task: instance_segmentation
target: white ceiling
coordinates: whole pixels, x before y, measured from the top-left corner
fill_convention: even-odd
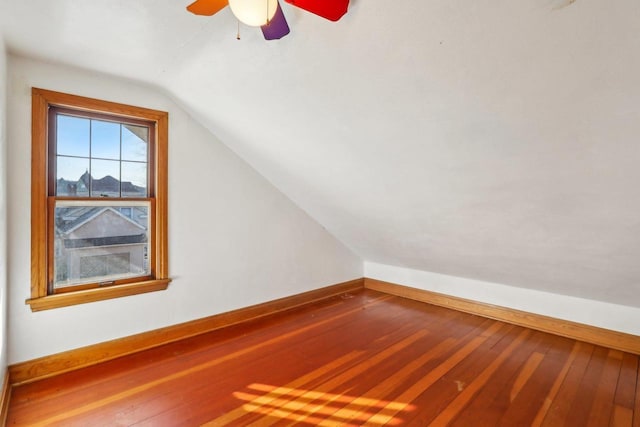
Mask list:
[[[352,0],[348,14],[338,23],[329,22],[283,3],[292,34],[279,41],[264,42],[258,29],[243,28],[241,41],[235,41],[236,23],[228,8],[213,17],[195,17],[184,10],[190,0],[0,0],[0,26],[11,52],[149,82],[167,92],[214,133],[365,260],[640,307],[640,3],[636,0],[400,0]]]

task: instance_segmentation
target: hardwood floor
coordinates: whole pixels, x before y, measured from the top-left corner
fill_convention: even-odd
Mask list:
[[[277,315],[220,330],[66,374],[13,388],[7,425],[126,426],[320,425],[511,426],[619,426],[640,427],[640,380],[638,356],[368,290],[364,290]]]

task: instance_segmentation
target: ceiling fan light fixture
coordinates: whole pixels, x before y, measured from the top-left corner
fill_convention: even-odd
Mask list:
[[[229,0],[229,5],[232,12],[239,21],[249,26],[257,27],[258,26],[263,26],[269,23],[274,16],[278,7],[278,0]]]

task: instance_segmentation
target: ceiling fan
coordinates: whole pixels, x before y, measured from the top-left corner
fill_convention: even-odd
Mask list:
[[[250,26],[260,26],[266,40],[279,39],[289,34],[290,30],[281,8],[278,0],[197,0],[187,7],[188,11],[197,15],[209,16],[213,15],[228,5],[238,20]],[[288,3],[332,21],[337,21],[347,12],[349,0],[284,0]]]

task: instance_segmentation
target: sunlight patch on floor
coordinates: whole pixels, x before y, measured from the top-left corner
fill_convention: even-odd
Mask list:
[[[406,403],[388,401],[366,397],[330,393],[314,390],[310,390],[259,384],[251,384],[248,388],[250,392],[235,392],[234,397],[246,402],[242,407],[245,411],[295,422],[303,421],[321,426],[350,425],[390,425],[397,425],[403,421],[397,417],[399,412],[412,410],[413,406]]]

